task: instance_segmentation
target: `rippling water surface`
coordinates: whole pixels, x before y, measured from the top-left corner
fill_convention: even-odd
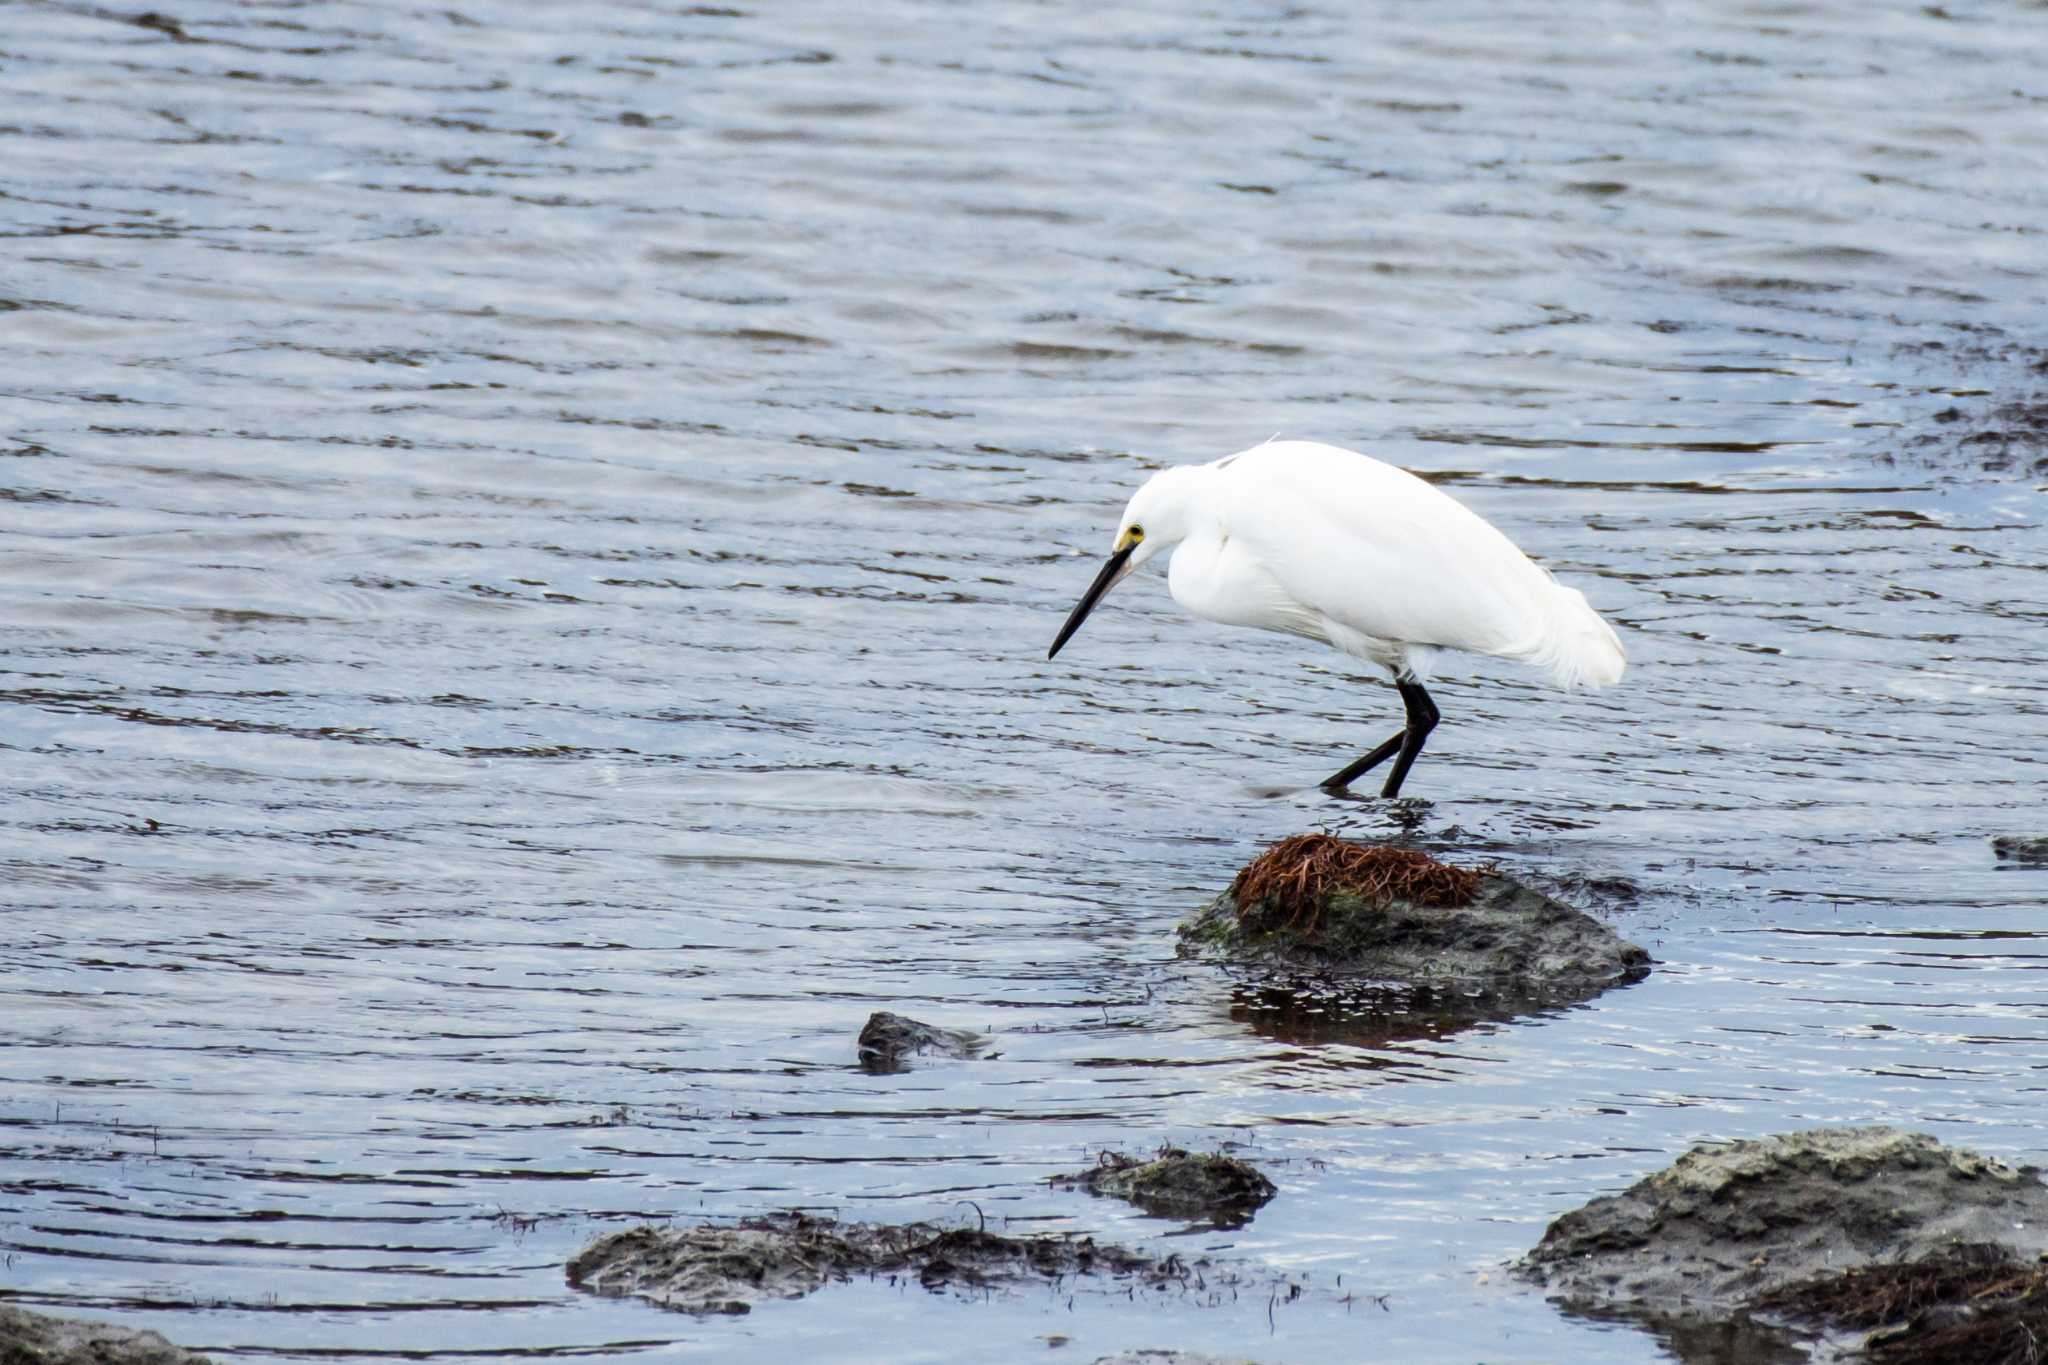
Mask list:
[[[1634,1328],[1575,1321],[1510,1288],[1499,1268],[1555,1216],[1705,1140],[1832,1122],[1895,1121],[2019,1161],[2043,1161],[2048,876],[1995,866],[1989,835],[2043,831],[2044,473],[2000,440],[2000,404],[2040,400],[2048,237],[2048,10],[2011,4],[1168,5],[194,4],[144,14],[83,3],[0,4],[0,456],[0,866],[0,1298],[151,1327],[229,1360],[578,1354],[943,1361],[1175,1345],[1289,1359],[1645,1360],[1666,1349]],[[1399,812],[1309,785],[1396,726],[1393,694],[1334,655],[1185,620],[1155,574],[1122,589],[1053,665],[1043,655],[1145,468],[1220,455],[1280,432],[1364,446],[1437,479],[1579,585],[1623,629],[1633,669],[1619,690],[1563,697],[1508,665],[1446,670],[1440,728]],[[1576,1010],[1459,1030],[1265,995],[1173,957],[1170,926],[1266,841],[1313,826],[1391,835],[1544,879],[1633,884],[1584,900],[1663,962],[1649,980]],[[1304,1287],[1298,1299],[1044,1291],[966,1300],[861,1284],[711,1322],[571,1292],[560,1267],[587,1238],[634,1221],[805,1207],[881,1219],[976,1217],[1014,1230],[1063,1229],[1262,1267]],[[1240,1231],[1190,1230],[1045,1185],[1046,1175],[1161,1141],[1238,1144],[1282,1194]],[[853,1068],[853,1033],[880,1007],[996,1035],[998,1057],[874,1078]]]

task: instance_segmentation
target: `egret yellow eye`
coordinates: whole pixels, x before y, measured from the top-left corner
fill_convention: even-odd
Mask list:
[[[1134,524],[1129,528],[1128,535],[1130,541],[1134,544],[1144,539],[1145,533],[1142,527]]]

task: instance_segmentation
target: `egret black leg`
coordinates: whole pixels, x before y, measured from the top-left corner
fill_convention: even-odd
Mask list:
[[[1401,737],[1400,750],[1381,794],[1385,798],[1396,797],[1428,735],[1441,718],[1437,708],[1420,682],[1396,681],[1407,711],[1407,722]]]
[[[1347,788],[1351,782],[1398,751],[1405,738],[1405,731],[1396,735],[1321,783],[1325,789],[1340,790]]]
[[[1419,682],[1396,680],[1407,714],[1407,724],[1402,731],[1329,778],[1322,784],[1326,789],[1339,790],[1345,788],[1358,777],[1397,753],[1399,757],[1382,791],[1382,797],[1396,797],[1428,734],[1438,722],[1440,714],[1424,688]]]

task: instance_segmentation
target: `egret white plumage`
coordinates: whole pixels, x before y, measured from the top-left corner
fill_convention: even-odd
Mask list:
[[[1442,650],[1463,650],[1530,663],[1563,687],[1597,687],[1618,682],[1626,664],[1619,638],[1579,591],[1560,584],[1483,518],[1420,478],[1363,454],[1312,441],[1273,441],[1210,463],[1168,468],[1154,475],[1132,496],[1120,520],[1111,555],[1061,629],[1047,657],[1055,656],[1108,591],[1163,550],[1172,548],[1169,589],[1182,608],[1210,620],[1314,639],[1387,670],[1406,707],[1404,729],[1323,782],[1339,790],[1390,757],[1395,758],[1381,795],[1395,797],[1440,715],[1424,686]]]

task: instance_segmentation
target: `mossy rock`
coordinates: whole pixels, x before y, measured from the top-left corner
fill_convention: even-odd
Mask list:
[[[1459,906],[1421,905],[1399,898],[1377,901],[1346,890],[1323,896],[1311,930],[1249,927],[1279,918],[1256,906],[1248,917],[1229,893],[1220,895],[1179,927],[1183,953],[1240,963],[1341,970],[1390,982],[1512,993],[1542,993],[1555,989],[1598,988],[1643,977],[1651,962],[1648,952],[1587,915],[1505,875],[1483,872],[1470,902]]]

